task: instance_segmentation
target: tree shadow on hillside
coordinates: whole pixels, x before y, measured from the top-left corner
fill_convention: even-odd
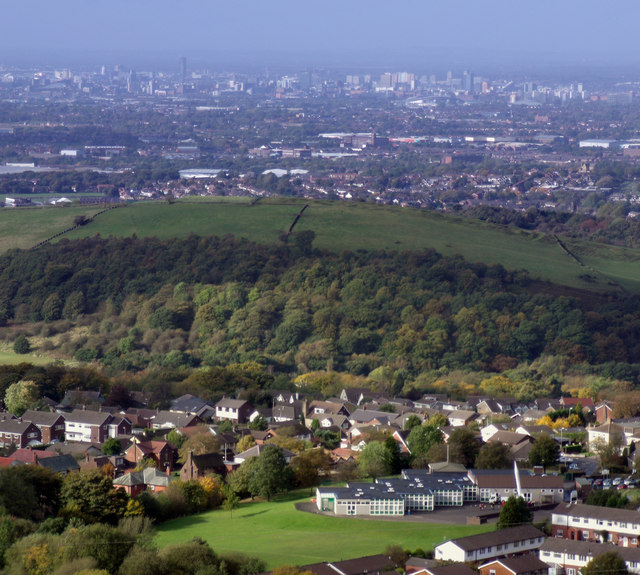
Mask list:
[[[261,510],[263,511],[259,511],[252,513],[247,514],[240,516],[243,518],[247,518],[252,517],[263,514],[269,511],[270,510]]]

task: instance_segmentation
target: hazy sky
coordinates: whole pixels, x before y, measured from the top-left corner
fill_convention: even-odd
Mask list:
[[[438,60],[443,66],[469,61],[469,65],[530,64],[612,63],[619,61],[632,66],[640,63],[637,46],[640,0],[409,0],[22,0],[1,2],[0,64],[46,59],[50,62],[67,57],[109,62],[120,61],[129,56],[140,61],[164,57],[173,62],[179,55],[187,55],[191,62],[210,59],[216,63],[233,60],[264,64],[279,58],[296,64],[377,65],[425,62],[425,69]]]

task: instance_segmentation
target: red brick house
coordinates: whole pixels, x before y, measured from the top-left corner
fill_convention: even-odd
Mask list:
[[[0,422],[0,447],[6,447],[14,445],[20,448],[25,448],[34,445],[40,445],[42,436],[40,431],[37,426],[30,422],[23,421],[19,419],[13,419]]]
[[[143,442],[134,437],[131,445],[125,452],[125,459],[133,464],[138,465],[144,458],[154,460],[158,469],[163,470],[172,470],[177,457],[177,451],[168,441],[157,440],[147,441]]]
[[[165,491],[171,482],[175,480],[169,473],[165,473],[155,468],[146,468],[141,471],[134,471],[121,476],[113,480],[113,485],[115,489],[122,488],[130,497],[134,498],[144,491],[149,490],[155,493],[159,493]]]
[[[222,454],[216,453],[211,453],[196,455],[195,456],[192,451],[188,453],[187,458],[180,472],[180,476],[181,480],[186,481],[203,477],[207,475],[214,474],[225,475],[227,470]]]
[[[32,410],[28,410],[22,415],[22,420],[35,424],[41,432],[42,438],[42,442],[46,444],[62,441],[64,439],[65,423],[65,419],[63,415],[53,412],[45,412]]]
[[[538,558],[533,555],[525,556],[501,558],[480,565],[479,570],[481,575],[548,575],[549,566]]]
[[[603,401],[597,405],[595,409],[596,417],[597,422],[601,424],[607,424],[613,416],[613,405],[607,401]]]

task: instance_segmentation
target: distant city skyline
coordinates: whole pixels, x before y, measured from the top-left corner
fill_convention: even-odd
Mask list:
[[[640,15],[640,3],[632,0],[609,3],[592,0],[541,0],[525,3],[508,0],[449,0],[445,2],[406,0],[393,4],[381,0],[313,1],[275,0],[269,3],[256,0],[236,0],[226,3],[203,0],[170,1],[166,0],[111,0],[108,4],[81,0],[24,0],[2,6],[3,33],[0,37],[0,65],[36,63],[61,65],[67,61],[111,64],[127,60],[135,65],[169,65],[184,56],[194,65],[233,66],[295,65],[358,66],[407,66],[429,69],[464,66],[494,70],[522,66],[542,68],[572,65],[602,67],[615,65],[640,69],[640,60],[635,46],[636,24]]]

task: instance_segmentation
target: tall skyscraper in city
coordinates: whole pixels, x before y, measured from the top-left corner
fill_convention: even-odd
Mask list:
[[[474,91],[474,74],[468,71],[464,71],[463,76],[463,88],[466,92],[471,93]]]
[[[182,80],[185,80],[187,75],[187,61],[186,57],[181,57],[179,60],[179,70],[180,76]]]

